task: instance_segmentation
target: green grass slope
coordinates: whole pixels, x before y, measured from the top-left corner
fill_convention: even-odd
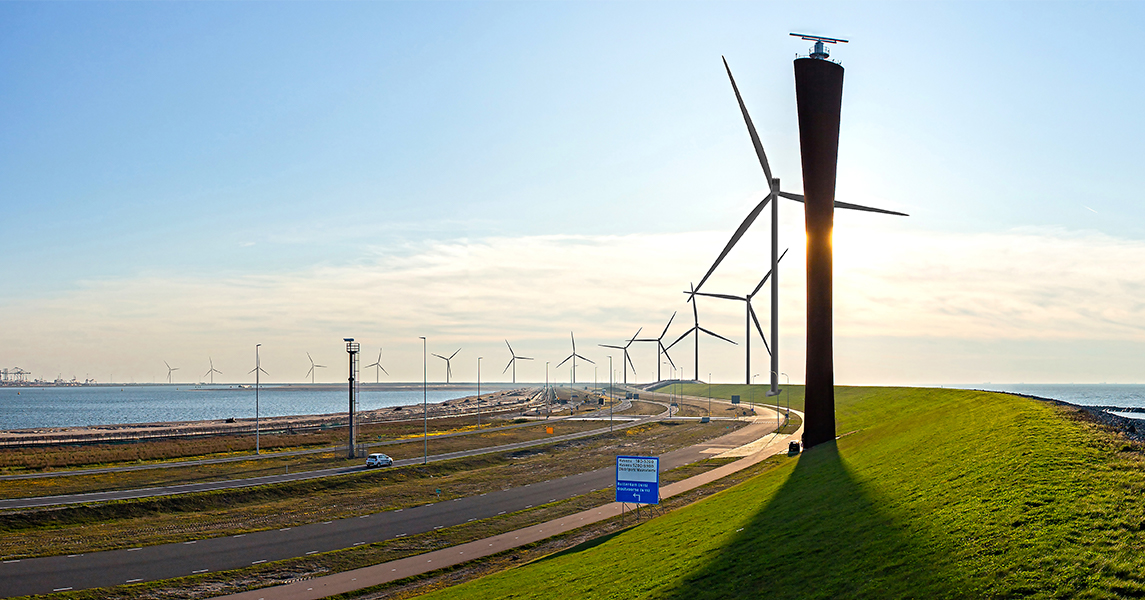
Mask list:
[[[768,597],[791,598],[1108,598],[1145,596],[1145,470],[1140,449],[1058,407],[1012,396],[949,389],[839,388],[837,395],[838,430],[843,438],[781,462],[776,468],[727,491],[594,544],[430,595],[434,598],[648,598],[681,599]]]

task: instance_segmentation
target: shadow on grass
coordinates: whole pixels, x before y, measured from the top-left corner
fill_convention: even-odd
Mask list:
[[[949,579],[910,538],[855,479],[832,441],[806,451],[774,497],[702,568],[683,577],[678,585],[655,597],[685,600],[716,598],[742,598],[776,594],[780,597],[803,598],[908,597],[956,595]]]

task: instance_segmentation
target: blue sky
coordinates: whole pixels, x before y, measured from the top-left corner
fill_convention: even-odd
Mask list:
[[[3,216],[0,366],[20,366],[40,375],[153,380],[166,359],[191,371],[210,354],[231,373],[246,373],[248,348],[261,341],[285,380],[301,380],[306,351],[338,361],[342,336],[355,335],[393,357],[395,379],[420,377],[419,334],[466,351],[458,377],[474,379],[476,355],[501,364],[502,339],[516,334],[520,352],[557,362],[567,354],[567,330],[579,330],[578,349],[617,341],[641,327],[659,329],[674,310],[690,311],[678,292],[698,277],[765,187],[719,59],[727,56],[784,188],[800,188],[791,59],[809,45],[786,35],[796,30],[848,38],[833,54],[846,68],[838,198],[910,212],[908,221],[851,214],[839,218],[837,315],[839,382],[1140,381],[1136,366],[1145,355],[1138,284],[1145,270],[1145,209],[1142,204],[1143,85],[1132,49],[1145,21],[1136,3],[449,3],[0,3],[0,206]],[[783,369],[801,380],[801,258],[794,254],[783,281]],[[728,292],[758,278],[765,223],[712,284]],[[742,349],[701,346],[715,379],[743,380]],[[739,307],[700,305],[713,328],[743,338]],[[799,211],[784,205],[783,244],[801,245]],[[650,355],[637,362],[641,381],[656,367]],[[540,361],[518,376],[543,379]]]

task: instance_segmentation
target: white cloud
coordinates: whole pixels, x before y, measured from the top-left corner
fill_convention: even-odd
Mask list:
[[[568,354],[568,331],[577,331],[579,352],[607,365],[600,343],[617,343],[641,327],[656,336],[673,310],[680,310],[668,339],[691,327],[691,309],[680,292],[707,267],[727,238],[724,232],[616,236],[560,235],[457,240],[417,247],[379,249],[360,264],[306,268],[293,272],[216,279],[145,276],[83,283],[76,291],[33,302],[10,302],[2,307],[7,323],[0,335],[0,364],[30,368],[37,376],[74,375],[147,381],[164,377],[163,359],[183,368],[189,380],[205,369],[208,354],[230,380],[244,381],[256,341],[264,344],[264,362],[275,381],[302,380],[308,350],[323,364],[341,364],[342,336],[356,336],[368,348],[384,348],[387,367],[398,381],[421,378],[420,334],[430,338],[430,352],[466,348],[454,368],[458,378],[473,380],[476,356],[486,356],[484,379],[497,379],[508,356],[501,340],[509,338],[518,352],[538,358],[517,368],[519,379],[543,380],[545,359],[555,365]],[[1095,234],[1047,229],[970,235],[911,231],[901,224],[859,227],[872,221],[845,221],[836,233],[836,364],[840,382],[967,380],[967,354],[941,341],[967,342],[1105,340],[1144,344],[1145,243]],[[783,369],[797,382],[802,376],[803,249],[796,243],[781,270]],[[751,290],[766,269],[763,230],[750,234],[705,289],[737,294]],[[732,381],[743,380],[743,347],[703,341],[701,373]],[[743,344],[742,304],[712,300],[700,303],[701,323]],[[633,346],[641,382],[655,373],[653,345]],[[680,343],[672,355],[692,375],[691,343]],[[766,374],[766,358],[757,338],[753,343],[753,368]],[[755,306],[766,326],[767,296],[762,293]],[[333,367],[323,374],[331,382],[342,378]],[[897,355],[906,347],[916,348],[907,362]],[[592,378],[590,365],[577,378]]]

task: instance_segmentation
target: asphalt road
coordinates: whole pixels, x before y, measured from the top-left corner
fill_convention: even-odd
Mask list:
[[[305,471],[288,474],[159,487],[53,496],[8,499],[0,500],[0,510],[29,508],[152,497],[239,488],[306,480],[358,472],[365,469],[364,465]],[[601,434],[609,431],[608,426],[593,430],[543,438],[535,440],[428,456],[428,463],[482,454],[508,451]],[[395,461],[395,466],[422,464],[423,458],[413,458]],[[629,427],[656,417],[645,417],[638,421],[618,421],[618,426]]]
[[[178,543],[87,554],[4,561],[0,566],[0,595],[5,597],[102,587],[232,569],[412,535],[525,509],[601,489],[613,487],[614,469],[610,467],[554,480],[539,482],[516,488],[492,490],[485,494],[411,508],[284,529]],[[674,451],[661,456],[661,470],[667,470],[711,456],[703,450],[713,447],[731,447],[746,443],[758,435],[739,430],[710,442]]]

